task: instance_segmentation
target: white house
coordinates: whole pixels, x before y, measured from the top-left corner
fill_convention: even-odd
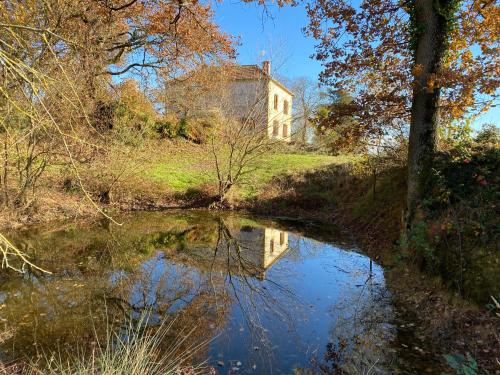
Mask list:
[[[170,99],[173,110],[177,112],[182,112],[177,99],[181,101],[185,98],[190,98],[182,105],[194,115],[214,111],[219,111],[228,116],[243,121],[250,121],[267,133],[269,138],[291,142],[292,107],[293,93],[271,75],[269,61],[264,61],[261,67],[257,65],[239,65],[233,64],[222,67],[205,67],[194,72],[192,78],[184,77],[170,86]]]
[[[255,65],[238,65],[231,67],[228,75],[228,79],[230,88],[229,107],[235,109],[235,111],[247,117],[252,117],[256,119],[258,123],[267,128],[267,133],[269,138],[282,140],[287,142],[291,142],[291,129],[292,115],[293,93],[277,80],[271,76],[269,61],[264,61],[262,67]]]

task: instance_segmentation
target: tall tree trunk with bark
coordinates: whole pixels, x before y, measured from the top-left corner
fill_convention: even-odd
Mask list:
[[[419,207],[431,187],[430,178],[436,146],[436,140],[439,112],[440,85],[436,83],[436,78],[439,74],[447,47],[447,43],[458,0],[412,0],[412,13],[413,21],[415,64],[414,72],[415,76],[411,114],[411,122],[409,142],[408,168],[407,219],[406,224],[408,228],[412,225]]]

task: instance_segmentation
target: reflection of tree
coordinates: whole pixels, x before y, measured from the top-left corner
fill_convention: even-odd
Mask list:
[[[217,329],[223,326],[227,317],[230,303],[228,293],[224,290],[222,278],[218,277],[210,278],[206,275],[197,273],[189,266],[173,264],[166,260],[164,254],[160,253],[142,264],[141,269],[118,279],[110,295],[106,299],[108,305],[118,306],[131,320],[140,321],[145,312],[150,315],[148,322],[150,328],[159,326],[167,322],[172,329],[167,332],[165,342],[161,345],[166,350],[181,337],[183,341],[176,349],[181,353],[215,336]],[[179,251],[183,251],[183,247],[179,247]],[[179,242],[183,241],[181,236]]]
[[[91,226],[74,227],[68,226],[50,233],[25,233],[18,241],[29,254],[31,248],[52,250],[35,254],[40,263],[55,273],[50,277],[34,274],[28,275],[24,280],[18,277],[0,285],[0,318],[14,334],[0,346],[10,356],[26,355],[32,357],[42,350],[46,353],[91,349],[96,335],[103,341],[109,324],[119,328],[127,318],[135,319],[145,312],[151,312],[149,323],[151,330],[166,321],[173,326],[172,333],[166,336],[164,347],[169,346],[178,336],[194,330],[179,350],[198,342],[213,338],[228,325],[229,312],[235,307],[240,311],[254,344],[248,344],[250,352],[257,345],[263,348],[268,342],[264,319],[271,315],[290,325],[294,323],[289,308],[301,302],[283,285],[264,274],[264,228],[246,226],[242,233],[242,222],[237,218],[208,215],[192,216],[188,214],[168,216],[157,214],[137,215],[138,219],[121,227]],[[265,355],[263,349],[255,355]]]
[[[209,338],[225,326],[229,310],[234,302],[242,314],[254,342],[261,346],[263,341],[267,343],[265,325],[261,318],[262,313],[272,313],[285,322],[292,322],[289,310],[290,303],[297,304],[297,298],[283,286],[270,279],[261,280],[263,272],[262,263],[259,259],[263,244],[258,241],[246,241],[239,237],[241,227],[220,217],[202,225],[197,224],[173,235],[161,234],[151,235],[147,241],[155,243],[156,248],[165,251],[142,265],[142,272],[129,275],[127,282],[134,287],[123,289],[129,292],[120,299],[120,305],[136,314],[145,309],[153,311],[155,319],[166,316],[176,317],[176,323],[181,327],[195,327],[195,336]],[[215,234],[213,240],[205,234],[209,231]],[[255,231],[256,237],[264,232]],[[204,246],[208,237],[210,244]],[[261,247],[255,247],[258,242]],[[182,245],[187,241],[188,246]],[[253,345],[248,347],[252,350]]]
[[[288,324],[291,331],[294,320],[290,312],[290,306],[300,303],[297,297],[285,287],[269,278],[261,279],[262,269],[260,265],[255,262],[254,252],[264,250],[247,244],[235,235],[223,218],[218,219],[218,236],[217,243],[214,249],[210,270],[211,275],[215,274],[215,266],[218,262],[217,258],[225,259],[226,263],[225,274],[225,283],[230,288],[233,297],[243,317],[251,335],[252,343],[250,350],[255,345],[268,346],[267,350],[260,353],[271,355],[271,344],[267,337],[267,330],[261,316],[270,314]]]
[[[58,278],[46,279],[33,277],[29,280],[14,280],[2,286],[2,309],[0,309],[0,318],[4,323],[6,329],[11,329],[12,335],[2,344],[2,350],[10,356],[16,357],[23,354],[32,358],[42,350],[46,352],[63,352],[77,348],[84,350],[94,339],[94,332],[106,333],[106,316],[109,316],[109,321],[113,322],[116,317],[115,312],[111,310],[107,311],[103,300],[98,298],[98,294],[103,293],[110,285],[100,278],[86,278],[85,280]]]
[[[183,347],[189,346],[193,340],[213,336],[219,323],[212,323],[228,315],[223,311],[229,303],[221,303],[214,309],[212,287],[218,280],[196,282],[192,276],[193,272],[178,272],[174,275],[174,269],[164,266],[156,280],[153,271],[157,258],[148,259],[153,251],[158,248],[180,250],[185,248],[192,229],[183,220],[167,221],[163,219],[162,223],[168,230],[148,233],[148,227],[136,222],[124,230],[116,227],[107,228],[83,227],[78,232],[67,227],[49,234],[29,233],[18,240],[28,252],[30,248],[51,249],[51,253],[39,255],[55,274],[50,277],[30,273],[23,278],[16,276],[0,286],[0,319],[13,334],[1,344],[1,350],[13,358],[20,355],[35,356],[40,349],[47,353],[78,349],[83,351],[94,343],[96,334],[104,343],[108,325],[119,327],[126,319],[139,317],[143,312],[153,311],[154,318],[149,321],[151,325],[158,325],[162,322],[173,320],[175,328],[166,336],[165,347],[187,332],[182,327],[195,327],[197,332],[183,342]],[[218,293],[218,300],[227,299],[222,291]],[[53,249],[52,244],[57,244],[57,250]]]

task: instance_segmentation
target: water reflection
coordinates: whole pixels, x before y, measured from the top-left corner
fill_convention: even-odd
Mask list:
[[[138,213],[122,218],[125,223],[122,227],[85,224],[63,226],[49,230],[43,228],[17,233],[17,244],[33,254],[35,262],[55,272],[51,277],[31,273],[23,278],[11,276],[0,287],[0,317],[8,334],[0,344],[0,348],[6,356],[33,355],[55,350],[60,352],[95,346],[95,335],[104,336],[108,322],[120,327],[126,319],[137,319],[145,310],[153,312],[149,323],[153,328],[165,321],[173,322],[174,328],[163,344],[167,349],[181,335],[193,331],[184,345],[211,339],[199,354],[198,360],[207,359],[222,374],[234,372],[268,374],[312,371],[328,373],[339,367],[349,369],[372,368],[383,369],[389,360],[387,348],[395,333],[389,323],[392,312],[385,293],[382,269],[360,254],[309,238],[269,220],[255,220],[246,216],[189,211],[174,213]]]

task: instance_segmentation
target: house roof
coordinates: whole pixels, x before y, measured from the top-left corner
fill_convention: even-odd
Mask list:
[[[259,66],[255,65],[236,65],[229,67],[229,76],[233,79],[237,80],[260,79],[268,78],[268,76]]]
[[[219,74],[222,72],[228,79],[237,81],[242,80],[269,80],[278,86],[292,96],[294,96],[292,92],[283,84],[266,73],[260,66],[256,65],[243,65],[231,64],[231,65],[222,67],[218,66],[206,66],[201,69],[206,73],[210,75],[215,74]],[[189,78],[191,74],[187,74],[176,79],[182,82]]]
[[[230,68],[230,74],[231,79],[238,80],[254,80],[269,79],[274,83],[292,96],[293,94],[286,86],[266,73],[260,66],[256,65],[235,65]]]

